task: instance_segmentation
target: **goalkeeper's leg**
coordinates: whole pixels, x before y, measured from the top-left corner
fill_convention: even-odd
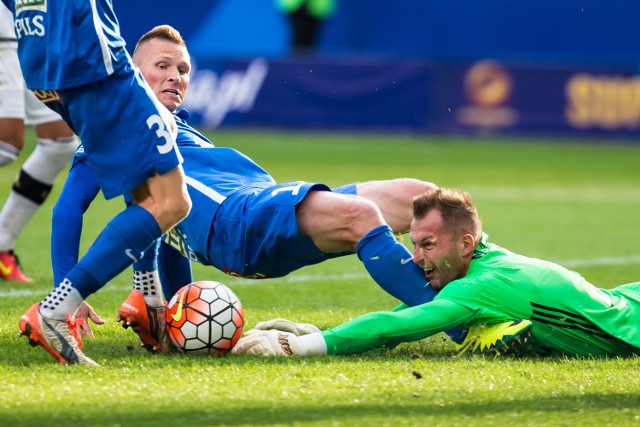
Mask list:
[[[471,353],[496,354],[507,354],[522,355],[527,353],[527,346],[533,327],[531,321],[527,320],[517,320],[494,324],[480,325],[469,329],[464,341],[460,344],[456,346],[457,354],[461,355],[468,351]]]

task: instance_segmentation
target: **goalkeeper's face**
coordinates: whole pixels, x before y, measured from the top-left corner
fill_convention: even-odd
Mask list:
[[[456,236],[455,230],[449,230],[444,228],[442,216],[439,210],[432,210],[424,217],[420,219],[414,219],[411,225],[410,235],[414,246],[413,261],[419,265],[425,272],[425,276],[430,282],[433,289],[440,290],[450,282],[465,276],[470,262],[470,239],[473,244],[473,239],[471,235]]]
[[[141,72],[157,98],[166,108],[173,112],[183,103],[189,83],[189,74],[191,70],[190,57],[186,47],[165,39],[156,38],[146,41],[137,49],[134,59],[135,65],[139,67]]]

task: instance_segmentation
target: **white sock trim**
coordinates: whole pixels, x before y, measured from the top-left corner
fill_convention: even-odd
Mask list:
[[[13,249],[16,240],[26,225],[36,212],[40,205],[11,190],[10,194],[0,213],[0,250],[8,250]]]
[[[158,270],[152,271],[134,271],[133,289],[142,293],[146,304],[152,307],[155,307],[163,305],[164,301],[162,293],[162,289],[159,277]]]
[[[64,281],[56,288],[41,302],[39,310],[41,315],[47,318],[58,320],[66,320],[66,314],[76,315],[75,313],[84,300],[77,289],[74,288],[68,279],[64,279]]]

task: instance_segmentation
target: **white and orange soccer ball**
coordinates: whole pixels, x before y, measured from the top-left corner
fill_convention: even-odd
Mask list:
[[[244,314],[242,306],[237,296],[228,287],[221,283],[210,281],[201,281],[189,284],[178,290],[168,303],[168,308],[166,312],[166,323],[170,339],[179,351],[186,353],[200,352],[215,355],[225,355],[232,349],[242,334],[244,323]]]

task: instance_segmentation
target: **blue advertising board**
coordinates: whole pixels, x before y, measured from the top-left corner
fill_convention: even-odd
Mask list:
[[[210,129],[222,126],[269,127],[303,129],[346,130],[351,129],[426,132],[563,134],[568,135],[610,135],[637,137],[640,124],[640,79],[631,67],[554,67],[526,66],[493,60],[483,60],[465,63],[440,63],[416,59],[394,60],[379,58],[360,58],[356,61],[344,59],[274,60],[255,58],[249,59],[198,63],[194,70],[186,106],[192,114],[192,124]]]
[[[640,2],[624,1],[559,2],[554,0],[530,2],[451,0],[337,0],[336,11],[324,25],[319,42],[311,54],[301,56],[290,50],[288,19],[276,9],[274,0],[193,0],[178,10],[168,0],[113,1],[130,50],[141,35],[157,24],[171,24],[181,31],[197,66],[187,100],[196,125],[207,128],[241,126],[324,129],[383,129],[421,132],[528,133],[638,137],[638,94],[640,62],[640,28],[635,18],[640,12]]]
[[[195,122],[205,127],[214,127],[221,124],[266,127],[348,129],[425,129],[429,128],[428,117],[429,79],[430,75],[428,62],[421,60],[392,61],[387,59],[369,59],[354,61],[342,60],[317,60],[303,61],[267,60],[259,58],[248,61],[226,61],[216,64],[199,63],[192,77],[190,92],[185,106],[191,112]]]
[[[492,60],[482,60],[473,63],[448,66],[439,79],[447,92],[441,96],[451,110],[450,114],[440,114],[436,121],[441,129],[452,132],[561,134],[574,136],[587,135],[599,135],[640,136],[637,131],[640,124],[640,93],[637,88],[640,81],[631,67],[592,68],[586,67],[550,67],[516,65]],[[436,107],[436,111],[441,111],[441,107]]]

